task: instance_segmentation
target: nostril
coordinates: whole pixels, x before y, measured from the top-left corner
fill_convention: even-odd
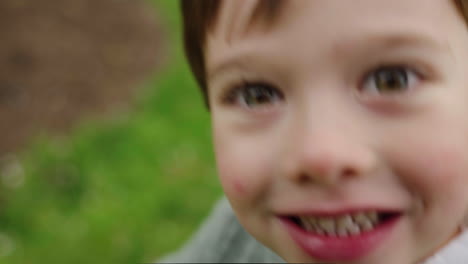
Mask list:
[[[357,174],[355,170],[351,168],[345,168],[342,173],[342,176],[347,177],[352,177],[356,175]]]
[[[298,182],[301,183],[307,183],[312,181],[312,177],[311,177],[306,173],[300,173],[297,178]]]

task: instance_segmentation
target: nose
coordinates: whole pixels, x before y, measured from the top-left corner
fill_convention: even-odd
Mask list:
[[[377,158],[374,152],[371,148],[356,137],[346,133],[346,131],[317,131],[295,137],[294,149],[289,158],[292,169],[285,173],[290,180],[300,184],[309,183],[332,186],[342,182],[369,176],[377,166]]]

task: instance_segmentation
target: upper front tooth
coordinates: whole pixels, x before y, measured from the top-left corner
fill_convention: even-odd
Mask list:
[[[360,224],[365,224],[365,223],[370,221],[372,224],[376,224],[378,221],[378,216],[377,212],[373,211],[374,212],[365,213],[361,212],[354,215],[353,216],[354,221]]]
[[[338,236],[342,237],[346,237],[348,235],[347,228],[338,228],[337,233]]]
[[[374,227],[373,223],[369,220],[359,223],[359,225],[361,228],[361,229],[365,231],[372,230]]]
[[[369,220],[373,223],[371,224],[376,224],[378,221],[378,216],[377,212],[373,211],[373,212],[368,213],[368,216]]]
[[[362,213],[358,213],[354,215],[353,214],[353,218],[355,222],[359,223],[367,221],[368,218],[367,217],[364,213],[360,212]]]
[[[300,218],[302,223],[306,229],[307,230],[313,230],[314,228],[314,222],[315,222],[313,218],[303,217]]]
[[[355,235],[360,233],[360,231],[361,231],[359,226],[355,224],[351,225],[353,226],[350,226],[347,228],[349,233],[352,235]]]
[[[323,229],[326,231],[331,233],[331,232],[335,231],[335,221],[331,218],[320,218],[322,219],[318,219],[318,225]]]
[[[338,217],[337,224],[337,231],[338,235],[342,237],[347,235],[348,233],[348,231],[347,230],[349,226],[353,225],[353,221],[350,215],[346,215],[339,218]]]
[[[337,223],[338,228],[346,228],[344,227],[349,226],[354,223],[350,215],[345,215],[338,218]]]

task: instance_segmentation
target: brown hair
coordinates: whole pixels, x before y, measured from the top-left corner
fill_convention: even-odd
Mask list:
[[[186,55],[192,71],[198,84],[202,91],[206,105],[208,106],[207,86],[206,77],[206,71],[204,53],[204,49],[207,33],[215,24],[217,15],[219,11],[222,0],[180,0],[180,5],[182,13],[184,45]],[[260,0],[254,12],[252,18],[261,15],[271,18],[279,8],[282,0]],[[454,0],[457,6],[468,23],[468,0]]]
[[[207,32],[214,26],[217,15],[219,11],[222,0],[180,0],[183,22],[183,32],[185,52],[189,63],[196,80],[202,91],[206,105],[208,106],[206,75],[206,71],[204,55],[204,49]],[[274,14],[279,8],[281,0],[260,0],[251,17],[264,16],[271,18]]]

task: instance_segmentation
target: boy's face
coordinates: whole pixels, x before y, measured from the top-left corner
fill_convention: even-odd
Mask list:
[[[256,1],[224,1],[215,30],[209,34],[206,52],[209,88],[216,156],[222,185],[241,223],[255,237],[290,262],[351,263],[415,263],[429,256],[453,237],[462,221],[468,206],[468,31],[453,2],[448,0],[291,0],[285,2],[272,21],[249,20]]]

